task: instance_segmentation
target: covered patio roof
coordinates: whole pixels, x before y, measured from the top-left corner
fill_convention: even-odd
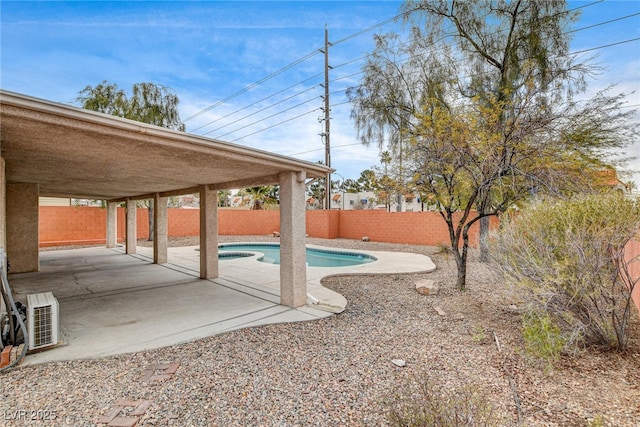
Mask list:
[[[238,145],[85,110],[6,91],[0,91],[1,143],[2,156],[6,162],[6,181],[39,184],[39,195],[113,200],[128,198],[152,197],[156,192],[163,196],[198,192],[198,186],[207,185],[211,191],[279,183],[280,172],[304,172],[307,178],[324,177],[330,169],[324,166]]]
[[[107,200],[106,239],[108,247],[115,247],[116,225],[116,202],[123,201],[127,203],[125,226],[126,254],[136,254],[136,217],[135,200],[152,198],[154,202],[154,264],[167,263],[167,196],[200,193],[200,278],[205,279],[218,278],[217,219],[217,190],[274,184],[280,184],[280,225],[282,230],[280,276],[282,304],[297,307],[306,304],[305,233],[304,197],[306,180],[327,176],[331,169],[324,166],[238,145],[89,111],[24,95],[0,90],[0,138],[2,158],[0,162],[0,259],[6,254],[11,260],[12,272],[39,271],[38,234],[38,196],[51,196]]]

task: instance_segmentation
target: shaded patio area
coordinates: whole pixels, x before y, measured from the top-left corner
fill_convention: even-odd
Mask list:
[[[159,265],[143,256],[126,256],[119,249],[97,248],[42,252],[40,272],[11,275],[10,279],[16,300],[26,302],[26,294],[50,291],[59,299],[61,338],[64,342],[58,347],[27,356],[24,363],[40,363],[57,360],[96,358],[171,345],[239,328],[264,324],[318,319],[332,313],[304,306],[296,309],[280,305],[278,292],[268,292],[253,285],[221,278],[208,280],[200,279],[198,272],[171,263]]]
[[[279,266],[259,262],[253,257],[220,261],[220,278],[199,279],[199,253],[197,246],[169,248],[169,262],[161,265],[153,263],[152,248],[139,247],[136,255],[124,254],[124,247],[108,248],[99,247],[41,252],[41,272],[12,274],[10,278],[15,300],[25,302],[28,294],[51,291],[58,300],[60,309],[60,343],[57,347],[28,355],[23,363],[30,364],[61,360],[91,359],[173,345],[241,328],[276,323],[316,320],[343,311],[347,303],[343,296],[321,286],[320,279],[331,274],[364,274],[427,271],[435,267],[428,257],[415,254],[367,251],[379,260],[370,264],[340,268],[308,267],[307,272],[308,304],[297,308],[280,305]]]

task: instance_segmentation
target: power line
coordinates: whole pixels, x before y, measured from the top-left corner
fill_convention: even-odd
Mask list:
[[[189,121],[222,104],[252,89],[270,79],[296,66],[319,53],[322,49],[317,49],[302,57],[261,79],[234,93],[185,119],[184,122]],[[402,13],[375,24],[332,43],[333,46],[347,41],[360,35],[390,23],[402,16],[407,15],[407,13]]]
[[[333,45],[338,44],[372,30],[392,21],[406,14],[400,14],[351,35],[333,43]],[[640,13],[635,13],[626,16],[599,23],[578,29],[569,31],[568,30],[567,34],[607,24],[640,15]],[[605,48],[638,40],[638,38],[623,41],[570,53],[571,54],[575,54]],[[256,114],[266,109],[277,105],[296,96],[295,94],[283,100],[275,103],[263,109],[244,117],[245,118]],[[255,101],[254,103],[226,115],[213,121],[215,122],[227,117],[240,111],[251,107],[257,104]],[[363,71],[354,73],[331,80],[333,82],[346,79],[363,73]],[[336,68],[350,64],[366,58],[368,56],[364,56],[343,63],[332,68]],[[582,8],[585,8],[602,2],[602,0],[594,2],[571,9],[571,11]],[[297,83],[284,90],[275,93],[262,99],[260,102],[285,91],[298,85]],[[283,72],[288,69],[303,61],[299,60],[280,70]],[[255,124],[273,117],[279,113],[266,117],[251,124]],[[218,130],[241,120],[243,119],[238,119],[215,130]],[[322,75],[322,73],[319,73],[308,79],[304,80],[304,82]],[[226,135],[245,128],[251,125],[247,125],[226,134]],[[338,104],[332,104],[335,106],[346,104],[349,102],[343,102]],[[281,112],[285,112],[297,107],[291,107]],[[289,119],[279,123],[280,124],[291,121],[293,119]],[[208,124],[201,126],[197,129],[204,127],[212,123],[211,121]],[[334,93],[343,92],[347,89],[333,92]],[[262,82],[268,79],[266,77],[258,82]],[[276,75],[280,73],[273,73],[268,77]],[[311,89],[308,89],[298,94],[304,93]],[[311,112],[308,112],[297,117],[303,116]],[[411,57],[404,59],[409,61]],[[263,130],[271,129],[271,126]],[[256,82],[253,87],[260,83]],[[207,134],[216,131],[214,130],[205,134]],[[253,134],[260,132],[261,131],[257,131]],[[314,55],[317,52],[313,52]]]
[[[284,113],[291,110],[299,107],[312,101],[315,101],[321,97],[317,96],[296,105],[283,110],[261,119],[257,121],[253,122],[231,131],[217,137],[215,139],[219,139],[223,137],[256,124]]]
[[[286,66],[253,83],[238,91],[217,102],[184,120],[185,122],[191,120],[212,109],[234,98],[239,95],[244,93],[256,87],[274,77],[288,70],[314,56],[319,52],[316,50]]]
[[[323,73],[319,73],[302,81],[290,86],[275,93],[267,96],[250,104],[236,110],[223,116],[213,120],[192,130],[191,132],[195,132],[195,131],[219,121],[232,115],[249,108],[270,98],[285,92],[307,82],[323,75]]]
[[[319,151],[324,151],[324,148],[320,148],[311,150],[291,154],[287,154],[287,156],[294,156]],[[359,142],[355,143],[345,144],[339,145],[335,145],[331,147],[333,148],[340,148],[344,147],[358,145],[362,145],[360,144],[362,143]]]
[[[258,81],[249,85],[243,89],[234,93],[191,116],[184,120],[185,122],[191,120],[220,105],[242,94],[272,78],[290,69],[316,55],[320,50],[315,50]],[[397,20],[403,16],[407,16],[414,11],[407,11],[399,14],[375,24],[332,43],[333,46],[347,41]],[[602,2],[604,0],[599,0],[588,4],[579,6],[575,8],[561,13],[567,13],[579,9],[588,7]],[[349,64],[365,58],[365,56],[347,62],[334,67],[335,68]],[[239,110],[228,114],[221,118],[216,119],[215,122],[238,112]],[[197,128],[192,131],[192,132],[207,126],[213,122],[210,122]],[[245,109],[255,105],[255,103],[241,109]],[[361,73],[354,73],[349,76],[357,75]],[[349,77],[345,75],[342,79]]]
[[[203,135],[207,135],[231,125],[259,113],[299,96],[314,89],[320,85],[316,85],[309,88],[302,92],[297,93],[281,100],[273,104],[267,106],[242,117],[217,128],[202,134]],[[249,106],[242,109],[250,108]],[[257,104],[256,102],[250,106]],[[316,97],[312,99],[318,99]],[[239,109],[235,112],[240,111]],[[204,125],[200,127],[207,126]],[[213,122],[208,123],[212,124]]]
[[[407,16],[409,12],[405,12],[407,13],[402,13],[388,19],[380,22],[364,29],[352,34],[332,43],[332,45],[336,45],[347,41],[351,39],[385,25],[388,23],[392,22],[403,16]]]
[[[640,37],[636,37],[638,38],[629,39],[622,41],[596,47],[592,48],[585,49],[569,53],[571,54],[569,55],[575,55],[595,50],[597,50],[601,49],[618,45],[625,44],[631,42],[640,40]]]
[[[235,139],[229,142],[235,142],[237,141],[256,134],[273,128],[285,123],[292,121],[304,116],[315,112],[320,110],[320,108],[316,108],[316,109],[309,111],[306,112],[294,117],[288,119],[265,128],[254,132]]]
[[[621,17],[595,24],[584,27],[566,32],[566,34],[570,34],[576,32],[581,31],[608,24],[622,20],[626,19],[631,17],[640,15],[640,12]]]
[[[246,128],[283,113],[318,98],[316,97],[302,103],[261,119],[252,123],[220,136],[220,138]],[[599,46],[574,52],[570,52],[565,56],[574,55],[586,52],[610,47],[640,40],[640,37],[600,46]],[[316,109],[294,117],[257,131],[232,141],[233,142],[275,127],[311,113],[320,109]],[[332,107],[348,104],[349,100],[341,103],[332,104]],[[346,77],[363,73],[359,72]],[[335,93],[344,91],[344,90],[333,92]],[[466,77],[473,77],[471,75]],[[323,151],[324,149],[318,149]],[[317,151],[316,149],[311,151]],[[407,60],[412,58],[408,58]]]

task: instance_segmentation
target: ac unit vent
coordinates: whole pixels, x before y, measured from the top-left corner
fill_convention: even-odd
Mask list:
[[[27,306],[28,310],[27,319],[27,324],[29,340],[29,349],[33,350],[57,344],[58,340],[59,318],[59,308],[58,301],[51,292],[27,295]]]

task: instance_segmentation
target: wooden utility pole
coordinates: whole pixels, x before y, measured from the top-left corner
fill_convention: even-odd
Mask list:
[[[331,167],[330,136],[330,112],[329,89],[329,51],[328,30],[325,25],[325,38],[324,55],[325,63],[324,69],[325,75],[324,88],[325,92],[324,97],[324,114],[325,129],[323,134],[325,147],[325,164],[329,167]],[[325,189],[325,209],[331,209],[331,174],[328,172],[326,176]]]

